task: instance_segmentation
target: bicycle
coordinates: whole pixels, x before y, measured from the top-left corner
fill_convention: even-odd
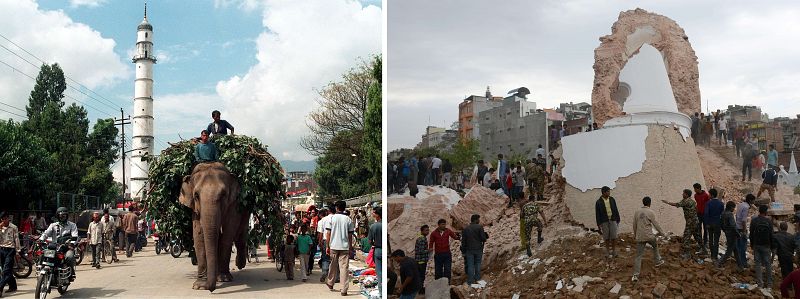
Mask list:
[[[115,247],[111,238],[104,238],[102,245],[101,256],[101,260],[111,265],[114,261],[115,251],[114,253]]]

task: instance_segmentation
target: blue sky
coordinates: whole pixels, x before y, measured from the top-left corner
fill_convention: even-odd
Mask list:
[[[259,137],[279,160],[313,160],[312,156],[299,147],[298,142],[307,132],[306,115],[316,108],[317,90],[341,78],[341,74],[373,55],[382,53],[382,14],[381,1],[327,0],[304,1],[268,0],[210,0],[206,1],[150,0],[148,4],[148,19],[154,28],[154,47],[158,62],[154,69],[154,107],[156,148],[159,152],[167,142],[193,137],[211,121],[209,112],[217,110],[236,127],[236,133]],[[69,77],[96,92],[99,96],[68,80],[78,90],[68,89],[66,102],[79,101],[85,103],[91,120],[119,115],[119,106],[131,114],[134,76],[131,59],[136,39],[137,25],[142,21],[144,1],[124,0],[0,0],[0,35],[0,44],[11,50],[0,49],[0,108],[21,115],[34,82],[24,75],[36,76],[40,62],[24,53],[23,49],[48,62],[58,62]],[[0,111],[0,118],[24,119],[11,113]],[[120,165],[115,165],[115,177],[119,174]],[[20,56],[37,65],[32,66],[16,55]]]

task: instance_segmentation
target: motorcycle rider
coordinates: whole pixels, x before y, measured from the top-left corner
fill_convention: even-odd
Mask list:
[[[58,237],[65,236],[69,236],[76,239],[78,238],[78,230],[77,226],[74,222],[68,221],[68,216],[69,214],[67,208],[63,207],[59,207],[57,210],[57,217],[58,221],[53,223],[44,231],[40,237],[41,242],[50,238],[53,242],[57,241]],[[74,251],[75,245],[73,241],[67,242],[68,248],[69,248],[65,255],[65,262],[69,265],[71,270],[70,281],[74,281],[75,277],[75,255]]]

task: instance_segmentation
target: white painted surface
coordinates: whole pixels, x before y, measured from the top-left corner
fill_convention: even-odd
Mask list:
[[[687,129],[687,133],[691,128],[691,119],[687,116],[678,112],[654,111],[650,112],[641,112],[633,114],[628,114],[617,117],[607,121],[602,127],[606,128],[636,125],[662,125],[672,127],[677,127]]]
[[[678,112],[677,106],[669,80],[663,57],[659,51],[649,44],[643,44],[639,50],[639,53],[630,58],[621,72],[618,81],[626,83],[631,87],[630,94],[623,106],[623,111],[627,113],[652,112],[657,111]]]
[[[634,125],[636,126],[616,127],[608,128],[564,137],[562,139],[564,166],[562,173],[568,184],[584,192],[591,189],[607,186],[613,189],[616,185],[616,180],[641,171],[646,155],[645,141],[648,134],[648,127],[644,125]]]
[[[145,148],[131,152],[131,170],[130,191],[132,198],[139,198],[143,196],[149,172],[149,163],[140,159],[145,153],[154,154],[153,138],[154,134],[153,102],[152,98],[153,92],[153,67],[154,61],[146,58],[155,56],[153,49],[153,32],[149,30],[137,30],[137,40],[135,57],[142,58],[135,61],[136,78],[134,82],[134,101],[132,123],[132,149]],[[142,23],[147,23],[146,16]]]

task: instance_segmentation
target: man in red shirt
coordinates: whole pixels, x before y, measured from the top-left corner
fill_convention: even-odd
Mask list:
[[[438,279],[442,277],[447,277],[449,283],[451,276],[452,254],[450,250],[450,238],[457,240],[460,240],[460,235],[446,227],[446,220],[440,219],[437,223],[438,225],[436,230],[430,233],[429,244],[429,249],[434,249],[435,275],[435,279]]]
[[[790,298],[788,290],[791,285],[794,291],[794,299],[800,299],[800,269],[797,269],[789,274],[782,282],[780,285],[781,297],[786,298]]]
[[[704,190],[702,190],[702,185],[696,182],[693,186],[695,193],[694,197],[697,204],[697,209],[699,224],[698,230],[702,232],[702,241],[700,255],[706,255],[707,253],[706,249],[708,244],[707,227],[703,223],[703,217],[705,209],[707,203],[710,199],[710,195]]]

